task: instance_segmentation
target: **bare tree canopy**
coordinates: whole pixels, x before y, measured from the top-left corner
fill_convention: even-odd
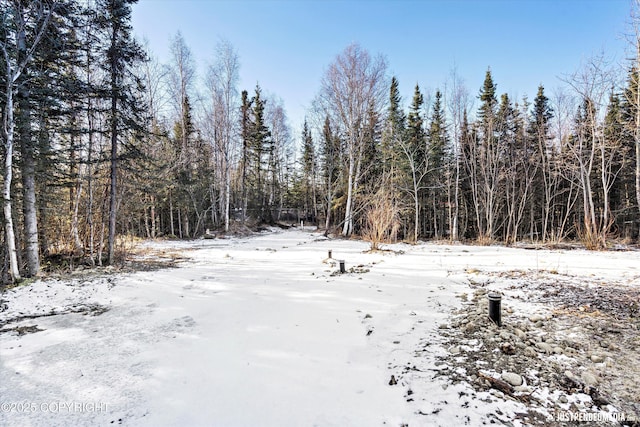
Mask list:
[[[374,58],[365,50],[356,44],[352,44],[339,54],[329,66],[322,79],[320,91],[318,97],[318,105],[323,113],[331,118],[338,133],[342,135],[346,144],[346,155],[348,159],[347,186],[347,195],[342,235],[350,235],[353,230],[353,197],[358,188],[362,167],[363,151],[365,143],[366,127],[370,125],[371,112],[379,113],[383,107],[385,101],[387,64],[385,59],[380,56]]]

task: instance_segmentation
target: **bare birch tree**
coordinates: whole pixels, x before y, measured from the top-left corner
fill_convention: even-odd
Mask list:
[[[286,172],[294,167],[289,162],[292,157],[291,147],[292,139],[285,108],[282,100],[274,96],[269,96],[266,105],[266,123],[270,130],[272,147],[267,163],[268,199],[267,205],[271,209],[276,208],[276,213],[275,218],[279,220],[284,202],[284,197],[287,187],[288,176]]]
[[[208,69],[207,81],[211,102],[209,114],[213,128],[213,138],[217,159],[217,169],[222,182],[219,191],[219,197],[225,232],[229,232],[230,212],[231,180],[231,172],[234,160],[235,139],[238,109],[239,105],[237,84],[239,79],[239,60],[237,52],[229,42],[223,40],[216,45],[215,61]]]
[[[179,156],[174,166],[177,172],[184,178],[188,180],[191,176],[191,172],[194,167],[193,160],[196,154],[192,149],[191,141],[192,137],[191,108],[193,98],[191,94],[195,78],[195,66],[193,56],[182,35],[179,31],[171,41],[170,49],[171,53],[171,63],[168,68],[170,101],[173,105],[175,114],[175,121],[178,125],[176,129],[179,133],[174,136],[179,140]],[[184,184],[177,195],[177,210],[178,232],[180,236],[190,236],[189,223],[190,189]],[[173,225],[173,207],[170,213],[172,218],[171,222]]]
[[[582,191],[583,207],[583,221],[581,235],[587,246],[593,248],[606,248],[606,239],[612,223],[610,204],[610,193],[618,171],[613,169],[613,157],[611,151],[616,149],[607,143],[603,130],[602,117],[607,93],[613,85],[613,75],[611,69],[603,58],[596,58],[591,60],[580,70],[573,74],[567,82],[573,88],[583,101],[575,121],[576,127],[573,140],[568,146],[575,162],[574,166],[577,170],[578,183]],[[595,195],[598,190],[602,193]]]
[[[560,241],[570,233],[570,221],[574,211],[574,207],[580,197],[580,190],[576,184],[576,180],[569,178],[572,168],[565,168],[566,162],[571,162],[571,156],[567,147],[572,125],[569,121],[575,113],[576,104],[573,96],[563,89],[557,89],[554,94],[553,108],[556,113],[555,124],[555,138],[549,150],[549,160],[542,170],[546,171],[545,198],[545,208],[549,215],[549,219],[547,223],[548,231],[548,237],[554,241]]]
[[[400,138],[397,143],[405,157],[406,164],[409,174],[409,178],[406,182],[406,185],[400,185],[399,189],[409,195],[413,204],[414,218],[414,228],[413,241],[417,242],[420,230],[420,204],[422,192],[429,187],[425,179],[434,170],[429,168],[429,162],[427,157],[421,154],[425,152],[418,147],[409,143],[405,138]],[[398,209],[394,204],[394,209],[397,213]]]
[[[321,111],[331,118],[331,122],[344,137],[347,160],[347,180],[345,213],[342,234],[346,236],[353,232],[354,220],[354,200],[363,168],[361,163],[364,149],[365,131],[371,111],[379,112],[385,102],[386,86],[386,80],[385,75],[387,67],[386,61],[381,57],[372,58],[368,51],[356,44],[352,44],[339,54],[329,66],[322,79],[320,92],[317,99]]]
[[[460,184],[461,174],[460,168],[462,161],[461,157],[462,151],[461,130],[464,117],[469,108],[469,94],[463,82],[457,73],[455,68],[451,73],[451,83],[449,87],[448,102],[445,102],[448,108],[452,126],[453,148],[453,163],[454,171],[448,175],[450,181],[447,190],[449,211],[450,239],[457,242],[460,238],[460,228],[459,224],[460,214]],[[445,91],[445,96],[447,95],[447,91]]]
[[[148,114],[150,118],[149,128],[147,130],[148,145],[145,151],[154,159],[158,158],[162,149],[162,140],[160,137],[160,127],[161,113],[167,102],[165,92],[161,89],[167,78],[166,68],[161,65],[156,58],[148,54],[147,58],[141,65],[140,73],[143,77],[145,89],[145,100],[148,107]],[[148,225],[148,237],[155,238],[158,234],[158,225],[157,221],[158,213],[158,195],[156,191],[144,194],[145,208],[145,225],[147,222],[147,210],[149,223]],[[149,51],[148,46],[145,46],[145,50]]]

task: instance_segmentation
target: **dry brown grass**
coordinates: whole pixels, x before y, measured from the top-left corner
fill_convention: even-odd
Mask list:
[[[494,243],[494,239],[493,239],[489,236],[485,234],[482,234],[477,237],[476,242],[478,245],[483,246],[489,246]]]
[[[587,250],[601,250],[606,249],[606,244],[601,234],[595,231],[590,227],[578,227],[577,230],[578,239],[579,239]]]

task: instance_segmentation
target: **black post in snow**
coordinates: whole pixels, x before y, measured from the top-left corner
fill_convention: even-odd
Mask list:
[[[498,326],[502,326],[501,317],[501,300],[502,296],[497,293],[488,293],[489,307],[489,316],[492,321]]]

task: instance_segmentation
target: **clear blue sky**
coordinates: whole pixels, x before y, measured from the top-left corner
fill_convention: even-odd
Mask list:
[[[212,61],[215,44],[221,38],[227,39],[238,51],[240,58],[240,89],[252,91],[258,81],[265,92],[272,93],[283,99],[294,134],[298,138],[305,111],[318,91],[321,77],[328,64],[350,43],[356,42],[373,54],[382,54],[387,58],[390,74],[398,77],[405,105],[409,104],[415,83],[431,91],[443,87],[454,67],[463,79],[471,95],[477,96],[487,68],[491,68],[499,93],[505,92],[519,100],[525,94],[532,100],[540,83],[549,91],[563,83],[557,79],[578,69],[582,60],[602,52],[621,64],[625,59],[631,2],[627,0],[422,0],[325,1],[321,0],[244,1],[200,0],[141,0],[133,8],[133,26],[138,37],[146,37],[154,54],[162,61],[168,61],[169,40],[180,30],[198,65],[201,78],[207,64]]]

